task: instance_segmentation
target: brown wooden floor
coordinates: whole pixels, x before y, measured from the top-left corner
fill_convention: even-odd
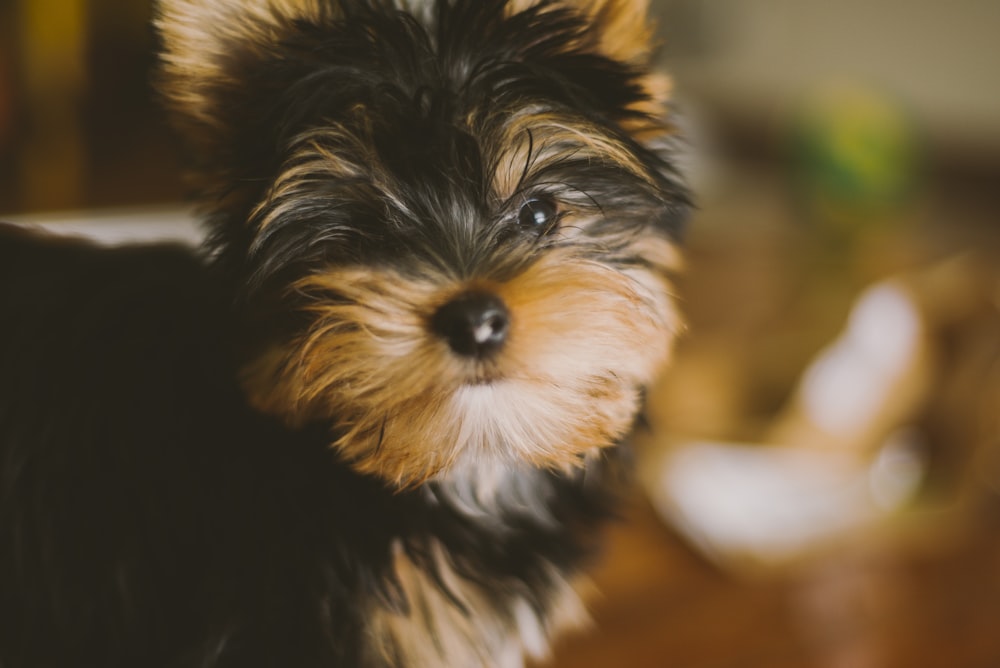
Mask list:
[[[649,506],[637,500],[628,513],[628,521],[611,530],[608,552],[593,576],[603,595],[591,605],[595,623],[593,630],[563,639],[551,665],[560,668],[992,668],[1000,667],[1000,524],[986,512],[940,540],[917,541],[875,540],[842,548],[785,572],[747,582],[723,573],[692,552],[662,524]]]

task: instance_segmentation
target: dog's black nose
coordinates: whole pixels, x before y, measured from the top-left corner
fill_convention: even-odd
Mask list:
[[[432,317],[431,326],[436,333],[446,340],[453,351],[460,355],[470,357],[486,357],[498,351],[506,341],[510,326],[510,318],[508,310],[502,300],[496,296],[486,292],[471,292],[460,295],[441,307]]]

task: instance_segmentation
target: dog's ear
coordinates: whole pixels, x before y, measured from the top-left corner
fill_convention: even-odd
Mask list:
[[[507,11],[512,14],[535,7],[568,7],[583,15],[591,24],[599,43],[599,49],[603,55],[618,61],[634,64],[647,64],[654,47],[654,30],[649,18],[649,0],[562,0],[556,3],[549,0],[508,0]]]
[[[653,26],[649,18],[649,0],[569,0],[575,3],[591,22],[599,39],[599,48],[603,54],[616,60],[646,66],[648,64],[655,46]]]
[[[244,99],[249,77],[253,75],[255,63],[263,62],[292,24],[300,20],[314,20],[331,11],[328,3],[317,0],[159,0],[156,23],[161,40],[161,61],[158,86],[174,123],[201,160],[237,140],[234,134],[240,132],[237,116],[253,113],[251,100]]]
[[[630,133],[644,143],[673,130],[659,122],[649,123],[641,118],[664,120],[668,115],[668,105],[673,87],[672,79],[661,72],[654,71],[652,63],[658,44],[655,28],[649,14],[649,0],[565,0],[577,7],[588,19],[597,41],[597,49],[605,56],[632,66],[642,74],[636,79],[646,95],[645,99],[632,104],[631,108],[643,115],[630,121],[626,120],[623,124]]]
[[[640,112],[637,116],[623,121],[624,129],[644,143],[673,130],[667,125],[649,120],[663,120],[669,115],[668,108],[673,86],[671,77],[653,69],[653,61],[658,45],[657,33],[649,11],[650,0],[508,0],[507,9],[510,14],[536,7],[569,8],[585,19],[589,27],[589,36],[593,41],[591,48],[601,55],[630,67],[636,75],[634,81],[643,90],[644,98],[629,105],[631,111]]]
[[[244,85],[236,74],[250,69],[255,58],[264,56],[279,38],[283,26],[298,19],[312,17],[321,11],[316,3],[308,0],[159,0],[156,26],[161,37],[161,65],[159,87],[177,123],[187,135],[198,143],[212,144],[231,128],[225,107],[232,91]]]

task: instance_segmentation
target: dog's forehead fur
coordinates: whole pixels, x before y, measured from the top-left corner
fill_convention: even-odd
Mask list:
[[[324,146],[346,160],[388,163],[399,180],[413,164],[437,165],[436,173],[455,182],[452,172],[459,171],[464,186],[482,185],[499,169],[497,152],[475,155],[476,148],[528,141],[530,127],[539,123],[550,130],[587,123],[579,137],[618,134],[608,145],[663,133],[663,80],[646,72],[649,42],[644,3],[621,0],[524,1],[510,0],[278,0],[237,3],[230,0],[168,0],[162,5],[159,23],[165,46],[162,89],[180,129],[192,146],[201,165],[206,199],[232,213],[260,202],[262,190],[232,184],[261,184],[287,169],[286,161],[312,130],[326,128],[342,135],[336,142],[328,132]],[[619,156],[632,155],[634,146],[618,147]],[[351,150],[351,140],[367,154]],[[512,123],[521,136],[510,136]]]
[[[644,2],[617,0],[264,0],[244,4],[229,0],[165,0],[159,22],[165,45],[162,88],[178,125],[194,149],[204,203],[226,236],[226,252],[244,267],[250,288],[274,277],[288,281],[286,258],[310,272],[319,262],[372,261],[372,254],[394,253],[394,266],[421,255],[447,256],[452,269],[486,255],[490,240],[524,201],[540,192],[613,217],[615,207],[629,214],[616,216],[617,224],[675,226],[686,201],[666,158],[649,145],[670,133],[663,104],[666,86],[648,70],[649,38]]]

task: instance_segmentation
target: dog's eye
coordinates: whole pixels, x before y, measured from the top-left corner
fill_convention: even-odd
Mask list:
[[[524,203],[519,211],[518,218],[519,225],[524,229],[534,231],[540,234],[548,233],[554,229],[558,218],[558,208],[555,202],[549,197],[542,196],[531,198]]]

